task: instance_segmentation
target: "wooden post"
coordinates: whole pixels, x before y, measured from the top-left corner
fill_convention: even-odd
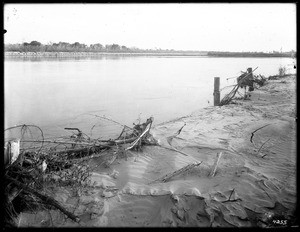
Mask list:
[[[253,91],[254,90],[253,81],[254,77],[253,76],[252,68],[250,66],[247,70],[249,77],[248,75],[249,85],[249,91]]]
[[[252,80],[253,78],[252,68],[250,67],[247,69],[248,73],[252,73],[250,74],[249,75],[249,76]]]
[[[220,103],[220,89],[219,91],[220,83],[220,77],[215,77],[214,80],[214,94],[213,92],[214,98],[214,106],[218,106]]]

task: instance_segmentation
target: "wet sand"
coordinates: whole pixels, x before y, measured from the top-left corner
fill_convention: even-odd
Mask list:
[[[279,216],[288,222],[292,220],[296,204],[296,85],[296,76],[292,75],[276,80],[269,80],[266,85],[252,92],[249,100],[235,100],[235,104],[226,105],[221,107],[208,107],[197,111],[187,116],[157,125],[150,131],[163,147],[159,146],[145,146],[142,151],[128,151],[124,157],[120,157],[108,168],[100,165],[92,176],[92,187],[86,189],[80,197],[72,197],[68,188],[57,188],[55,198],[63,205],[81,219],[80,223],[75,223],[57,211],[40,212],[34,216],[29,213],[22,213],[19,218],[19,226],[80,227],[188,227],[239,227],[270,226],[270,220]],[[200,165],[182,174],[175,176],[166,182],[150,182],[175,171],[189,164],[202,161]],[[222,151],[214,177],[210,175],[218,155]],[[90,161],[90,165],[102,162],[102,157]],[[178,136],[172,137],[184,124],[186,124]],[[170,150],[165,147],[179,151]]]

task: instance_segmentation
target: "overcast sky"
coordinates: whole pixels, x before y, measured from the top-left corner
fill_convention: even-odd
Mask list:
[[[44,44],[61,41],[71,43],[78,42],[87,44],[100,43],[104,45],[115,43],[130,47],[134,46],[140,48],[156,48],[182,50],[219,51],[281,51],[296,50],[296,4],[285,4],[280,3],[272,4],[214,4],[205,4],[195,3],[193,4],[5,4],[4,9],[4,28],[8,31],[4,36],[4,44],[29,42],[36,40]]]

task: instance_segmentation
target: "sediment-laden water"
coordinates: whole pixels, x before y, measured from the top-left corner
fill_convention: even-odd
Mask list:
[[[20,124],[33,124],[41,126],[46,133],[55,136],[66,133],[63,128],[67,126],[74,126],[79,128],[90,135],[113,136],[119,133],[120,128],[115,124],[108,125],[108,120],[101,120],[93,115],[101,115],[115,120],[123,124],[131,125],[138,119],[144,120],[153,115],[156,124],[188,114],[196,110],[213,104],[213,81],[216,76],[221,77],[221,88],[234,84],[235,78],[227,80],[227,78],[237,76],[250,67],[259,67],[254,73],[268,76],[278,73],[279,66],[286,66],[289,72],[294,72],[293,67],[294,60],[290,58],[224,58],[173,56],[135,56],[105,55],[100,57],[54,58],[28,57],[18,58],[5,58],[4,68],[5,106],[5,128]],[[221,92],[221,96],[225,94],[226,89]]]

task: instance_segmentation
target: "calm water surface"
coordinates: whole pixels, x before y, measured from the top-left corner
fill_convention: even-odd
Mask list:
[[[20,124],[33,124],[38,125],[50,135],[58,135],[66,133],[63,128],[67,126],[77,127],[89,134],[93,133],[96,137],[108,135],[108,137],[120,133],[120,128],[113,129],[107,125],[107,121],[100,119],[92,115],[106,116],[130,127],[139,117],[142,121],[151,116],[155,118],[155,124],[189,114],[194,111],[207,106],[212,106],[213,100],[213,87],[214,77],[221,77],[221,88],[230,85],[234,84],[235,79],[226,80],[226,78],[237,76],[249,67],[259,67],[254,73],[267,76],[277,74],[278,68],[282,65],[287,67],[289,72],[295,72],[293,68],[294,60],[290,58],[220,58],[198,57],[163,57],[117,56],[110,55],[99,58],[63,59],[5,59],[4,70],[5,78],[4,82],[5,92],[5,128]]]

